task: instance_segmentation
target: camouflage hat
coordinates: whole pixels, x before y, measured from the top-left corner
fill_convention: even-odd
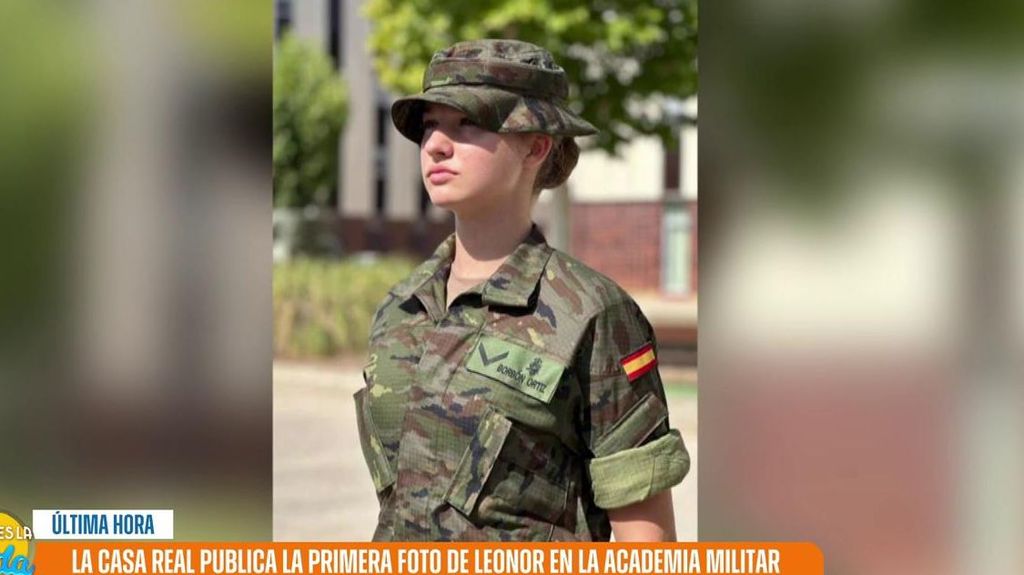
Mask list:
[[[426,103],[438,103],[458,109],[480,126],[494,132],[537,132],[562,136],[580,136],[593,134],[598,131],[588,122],[569,110],[565,103],[568,93],[568,83],[564,70],[556,64],[548,51],[530,43],[513,40],[476,40],[457,43],[435,53],[424,75],[423,93],[399,99],[391,106],[392,121],[400,133],[417,144],[421,142],[423,131],[421,118]]]

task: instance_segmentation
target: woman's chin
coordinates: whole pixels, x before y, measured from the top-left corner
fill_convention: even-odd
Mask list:
[[[432,186],[428,188],[428,195],[432,204],[440,209],[452,210],[463,204],[466,199],[465,195],[458,190],[449,188],[445,186]]]

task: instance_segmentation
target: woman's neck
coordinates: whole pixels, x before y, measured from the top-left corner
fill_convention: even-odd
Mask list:
[[[496,214],[492,217],[467,219],[456,218],[456,247],[451,270],[451,277],[467,280],[482,280],[491,276],[523,240],[528,235],[532,225],[528,214],[520,217],[509,217],[509,214]]]

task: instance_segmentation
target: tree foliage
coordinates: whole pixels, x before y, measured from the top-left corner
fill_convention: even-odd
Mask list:
[[[345,119],[347,99],[345,88],[329,57],[319,50],[291,36],[285,36],[275,49],[273,92],[273,164],[274,206],[279,207],[301,207],[313,204],[322,206],[327,203],[337,177],[336,171],[339,136]]]
[[[79,180],[91,157],[87,150],[96,123],[90,115],[97,110],[100,76],[91,31],[77,16],[78,8],[54,1],[30,2],[0,2],[0,22],[4,22],[0,60],[4,87],[0,102],[0,168],[5,223],[0,234],[0,261],[4,262],[4,281],[0,283],[0,343],[0,363],[8,370],[22,366],[35,366],[33,359],[19,351],[33,348],[34,343],[54,340],[53,331],[61,325],[56,319],[67,286],[62,270],[77,215]],[[17,382],[18,376],[4,381]]]
[[[419,93],[423,73],[434,51],[459,41],[484,38],[512,38],[535,43],[548,49],[567,72],[571,85],[570,104],[601,131],[595,145],[614,152],[618,144],[640,134],[656,134],[668,143],[673,135],[672,124],[681,120],[666,113],[675,103],[697,92],[697,0],[598,0],[587,3],[569,0],[368,0],[364,10],[375,26],[369,42],[381,84],[399,94]]]

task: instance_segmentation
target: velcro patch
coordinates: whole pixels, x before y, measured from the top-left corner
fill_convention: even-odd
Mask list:
[[[466,369],[499,381],[527,395],[545,403],[550,402],[561,378],[564,369],[563,365],[530,349],[494,337],[484,336],[470,353]]]
[[[648,343],[620,360],[620,362],[630,383],[648,372],[657,365],[657,359],[655,355],[654,349],[651,343]]]

